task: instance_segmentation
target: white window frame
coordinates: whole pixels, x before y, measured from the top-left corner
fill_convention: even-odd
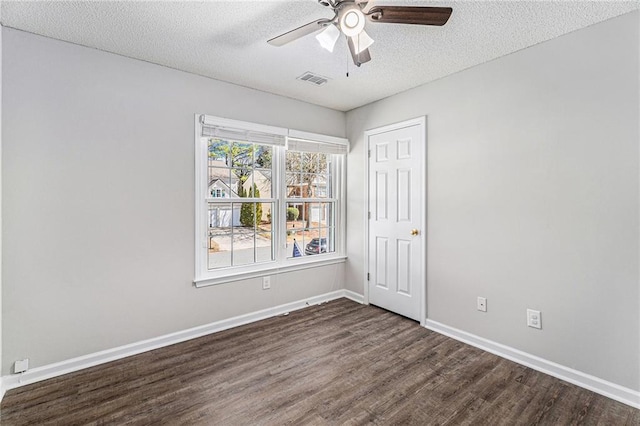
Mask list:
[[[317,267],[343,262],[346,258],[346,154],[349,149],[349,143],[347,139],[283,128],[198,114],[195,117],[195,274],[194,283],[196,287],[202,287],[276,274],[291,271]],[[210,127],[214,126],[283,136],[286,140],[285,147],[274,146],[272,175],[277,177],[273,186],[274,211],[272,213],[273,238],[275,261],[208,270],[208,202],[205,196],[208,186],[208,144],[202,136],[203,123]],[[286,236],[286,207],[288,200],[285,193],[285,158],[286,146],[290,140],[299,143],[309,142],[323,147],[323,144],[345,154],[337,157],[335,168],[335,193],[332,198],[337,200],[335,215],[335,252],[314,256],[305,256],[294,258],[287,258]],[[325,199],[318,199],[319,202],[329,201]]]

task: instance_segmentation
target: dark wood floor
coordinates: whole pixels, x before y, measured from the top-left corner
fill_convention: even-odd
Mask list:
[[[341,299],[335,301],[135,356],[9,391],[0,406],[0,422],[4,425],[159,424],[246,425],[323,424],[511,425],[520,424],[567,425],[571,424],[616,425],[640,425],[640,411],[425,329],[414,322],[380,309]]]

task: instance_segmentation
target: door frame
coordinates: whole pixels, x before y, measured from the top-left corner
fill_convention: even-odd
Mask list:
[[[425,190],[422,204],[420,222],[422,239],[420,243],[424,260],[421,264],[420,269],[420,274],[422,278],[422,285],[419,286],[420,300],[420,325],[425,327],[427,315],[427,274],[426,262],[427,248],[427,230],[426,226],[427,210],[427,133],[427,116],[421,116],[419,117],[403,121],[364,131],[365,151],[365,180],[366,184],[364,218],[364,245],[365,273],[363,278],[364,282],[364,293],[363,297],[365,305],[369,305],[369,280],[368,278],[370,269],[369,248],[369,205],[370,199],[369,195],[370,187],[369,175],[370,169],[369,165],[371,148],[370,145],[370,137],[382,133],[416,125],[420,126],[420,142],[423,147],[423,165],[420,169],[420,180]]]

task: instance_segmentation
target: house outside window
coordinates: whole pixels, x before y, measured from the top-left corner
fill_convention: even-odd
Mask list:
[[[344,182],[346,157],[348,142],[344,139],[207,116],[196,116],[196,264],[195,285],[201,286],[265,275],[278,271],[318,266],[344,260]]]

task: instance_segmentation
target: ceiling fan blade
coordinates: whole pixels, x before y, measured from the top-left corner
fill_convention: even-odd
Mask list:
[[[403,6],[375,6],[367,12],[368,19],[373,22],[411,24],[442,26],[447,22],[452,12],[452,8],[448,7],[425,7]]]
[[[325,28],[327,23],[332,21],[328,19],[320,19],[304,25],[273,38],[267,41],[270,44],[274,46],[281,46],[288,43]]]
[[[356,53],[356,46],[352,37],[347,37],[348,46],[355,65],[359,67],[363,64],[370,61],[371,59],[370,53],[368,48],[363,50],[359,53]]]

